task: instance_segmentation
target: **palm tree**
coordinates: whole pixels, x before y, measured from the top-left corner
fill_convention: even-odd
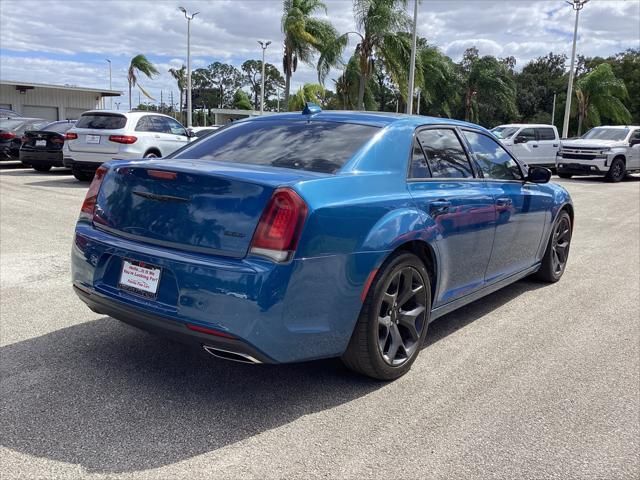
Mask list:
[[[407,0],[354,0],[354,14],[358,32],[348,32],[344,37],[354,33],[361,39],[356,47],[355,53],[359,60],[360,73],[357,108],[363,111],[364,103],[365,89],[373,69],[374,55],[384,62],[385,66],[395,83],[399,85],[405,85],[407,76],[406,67],[409,63],[411,45],[408,35],[399,34],[406,30],[411,22],[405,11]]]
[[[337,32],[330,22],[312,17],[314,13],[327,10],[325,4],[320,0],[284,0],[284,4],[282,20],[282,30],[285,36],[284,42],[283,68],[285,75],[284,102],[285,106],[289,104],[291,77],[297,68],[298,60],[311,65],[315,53],[320,53],[320,59],[317,65],[319,81],[323,81],[331,66],[338,64],[344,42],[338,40]]]
[[[180,98],[180,112],[182,112],[183,104],[183,96],[186,85],[186,66],[182,65],[179,69],[174,68],[170,68],[169,72],[176,81],[179,90]]]
[[[132,87],[137,85],[141,92],[147,97],[152,100],[154,100],[143,88],[138,82],[137,73],[142,73],[149,78],[153,78],[154,75],[159,73],[155,66],[142,54],[139,54],[132,58],[128,71],[129,101],[129,108],[132,109]]]
[[[454,62],[448,57],[440,52],[438,48],[427,45],[425,41],[421,41],[417,53],[416,64],[421,73],[422,81],[416,83],[421,89],[421,100],[429,109],[429,114],[436,116],[445,115],[451,119],[453,111],[459,100],[458,88],[459,84],[459,77],[456,72]]]
[[[325,95],[325,90],[323,86],[319,84],[311,84],[307,83],[302,87],[300,87],[297,93],[290,98],[289,110],[302,110],[305,106],[307,102],[312,102],[320,105],[323,104],[323,99]]]
[[[625,124],[631,122],[631,114],[621,101],[629,97],[624,81],[616,77],[608,63],[602,63],[589,73],[585,75],[576,82],[576,88],[575,92],[577,100],[578,120],[578,137],[582,132],[582,127],[584,123],[594,126],[600,125],[602,116],[616,123]]]
[[[471,47],[465,52],[461,66],[464,88],[465,121],[479,122],[478,106],[481,99],[491,97],[491,104],[501,105],[504,110],[509,112],[512,116],[516,114],[515,99],[516,93],[514,80],[506,65],[492,56],[479,57],[477,48]]]

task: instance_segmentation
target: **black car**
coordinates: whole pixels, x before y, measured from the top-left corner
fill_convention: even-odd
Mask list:
[[[17,160],[19,157],[19,152],[22,141],[22,136],[25,131],[38,129],[51,122],[43,119],[18,117],[13,117],[9,118],[0,118],[0,160]]]
[[[76,124],[75,120],[53,122],[46,125],[40,130],[27,130],[22,137],[22,145],[19,152],[20,161],[26,166],[31,167],[37,171],[41,172],[45,172],[49,170],[53,167],[63,167],[63,152],[62,150],[65,139],[65,133]]]

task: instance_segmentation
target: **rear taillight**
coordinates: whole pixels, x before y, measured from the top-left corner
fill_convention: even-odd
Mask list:
[[[110,136],[109,137],[109,141],[116,143],[125,144],[132,144],[136,142],[138,137],[126,135],[112,135]]]
[[[288,261],[296,248],[308,210],[306,203],[299,195],[289,188],[280,188],[275,191],[271,198],[260,219],[251,244],[250,253],[267,257],[278,262]]]
[[[75,133],[65,133],[64,139],[67,140],[74,140],[78,138],[78,135]]]
[[[63,144],[65,140],[65,137],[61,136],[55,136],[50,138],[50,142],[54,144]]]
[[[84,201],[81,208],[80,219],[85,220],[92,221],[101,184],[105,175],[108,170],[108,168],[104,166],[100,166],[97,170],[88,190]]]
[[[12,139],[16,137],[16,134],[12,132],[3,132],[1,133],[0,134],[0,139],[7,140],[8,140]]]

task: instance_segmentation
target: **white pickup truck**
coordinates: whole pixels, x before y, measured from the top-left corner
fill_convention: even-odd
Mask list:
[[[531,165],[542,166],[553,169],[556,167],[556,154],[560,147],[560,139],[556,127],[552,125],[538,124],[508,124],[495,127],[491,131],[514,156],[526,164]]]
[[[607,180],[613,182],[619,182],[629,173],[640,172],[640,126],[602,126],[591,129],[580,138],[563,140],[561,148],[556,159],[557,174],[562,178],[570,178],[575,175],[604,175]]]

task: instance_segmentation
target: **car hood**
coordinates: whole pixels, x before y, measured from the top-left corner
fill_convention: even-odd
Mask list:
[[[591,148],[595,149],[604,148],[621,147],[625,145],[624,141],[609,140],[587,139],[576,139],[574,140],[562,141],[562,146],[570,148],[573,147]]]

